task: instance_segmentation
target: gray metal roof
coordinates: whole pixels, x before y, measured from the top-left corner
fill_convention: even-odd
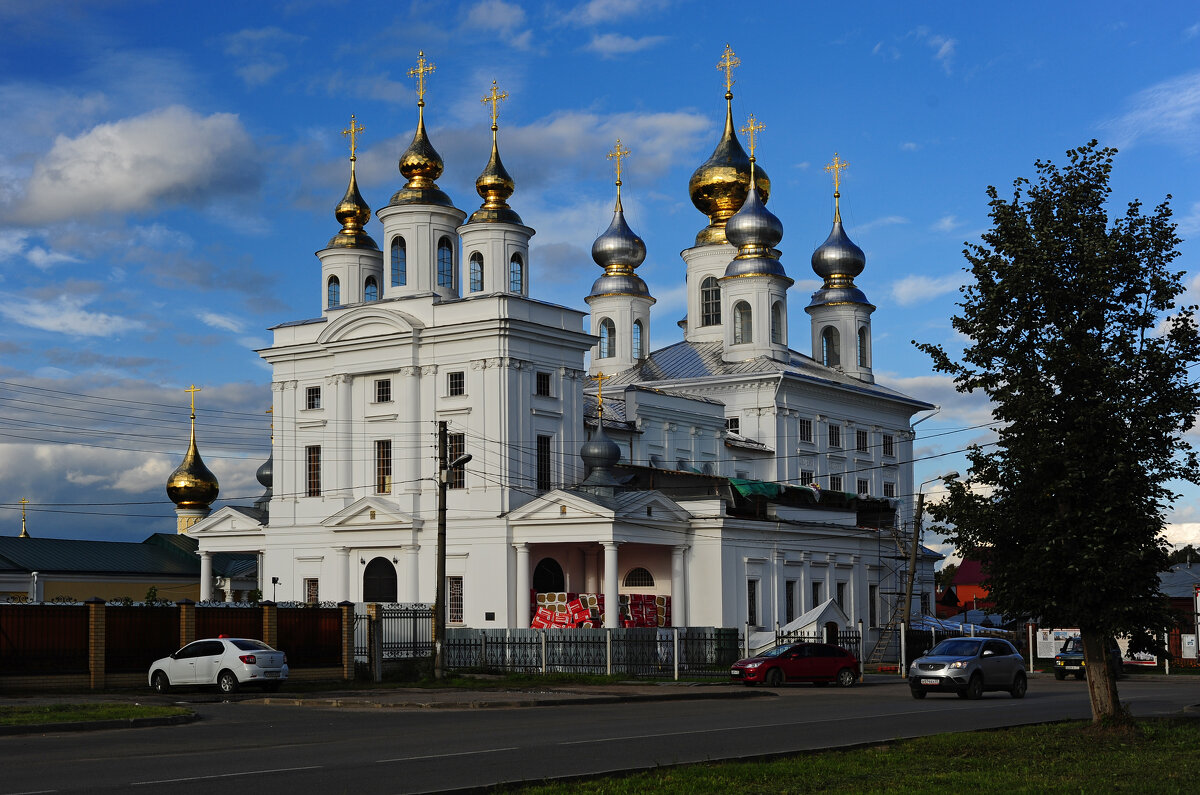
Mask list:
[[[1196,564],[1180,563],[1173,566],[1159,575],[1161,591],[1169,597],[1179,598],[1184,597],[1193,597],[1195,593],[1195,587],[1200,584],[1200,561]]]
[[[153,535],[142,543],[48,538],[23,538],[8,536],[0,537],[0,570],[58,573],[122,574],[199,577],[201,561],[195,553],[199,542],[185,535],[160,533]],[[214,554],[214,574],[236,576],[247,571],[253,571],[257,564],[256,555]]]

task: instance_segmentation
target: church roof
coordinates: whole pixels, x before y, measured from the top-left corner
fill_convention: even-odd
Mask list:
[[[0,537],[0,569],[30,572],[128,574],[191,577],[199,578],[200,560],[196,554],[197,540],[184,535],[160,533],[151,536],[142,543],[48,538],[20,538],[9,536]],[[219,553],[214,555],[213,574],[236,575],[246,570],[252,571],[257,564],[255,556]]]
[[[730,362],[723,360],[723,342],[696,342],[682,341],[653,352],[641,364],[615,375],[606,384],[606,389],[627,385],[655,386],[657,382],[667,382],[736,376],[772,375],[779,374],[908,404],[916,410],[932,409],[933,405],[878,384],[868,384],[832,368],[826,367],[795,351],[790,351],[790,361],[782,362],[766,357]]]

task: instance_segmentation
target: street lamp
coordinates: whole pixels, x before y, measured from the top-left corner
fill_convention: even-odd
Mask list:
[[[448,436],[447,423],[439,420],[438,445],[439,472],[437,480],[438,490],[438,516],[437,553],[433,635],[434,649],[434,678],[440,680],[444,676],[444,661],[443,644],[446,621],[445,589],[446,539],[446,499],[449,476],[451,472],[465,466],[472,458],[470,454],[460,455],[447,464],[448,446]]]
[[[272,601],[277,603],[277,587],[280,581],[279,576],[273,576],[271,579],[271,583],[273,587]]]
[[[914,518],[913,536],[910,553],[904,608],[904,627],[909,627],[911,619],[911,605],[916,569],[916,564],[921,535],[924,503],[924,496],[923,489],[925,485],[939,481],[945,481],[958,478],[960,474],[956,471],[951,471],[922,482],[919,487]]]

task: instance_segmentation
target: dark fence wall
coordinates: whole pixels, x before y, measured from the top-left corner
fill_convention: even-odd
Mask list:
[[[0,674],[28,675],[33,674],[87,674],[89,670],[89,609],[83,604],[0,604]]]
[[[107,673],[119,673],[146,672],[154,661],[167,655],[179,648],[180,632],[180,612],[172,606],[127,606],[110,604],[105,606],[105,645],[104,649],[105,669]]]
[[[222,635],[262,639],[264,626],[262,612],[257,606],[246,606],[200,605],[195,608],[196,620],[195,637],[200,638],[210,638]]]
[[[342,630],[342,611],[336,607],[320,607],[288,608],[280,607],[278,611],[278,647],[286,651],[289,667],[297,668],[334,666],[342,664],[341,634]]]

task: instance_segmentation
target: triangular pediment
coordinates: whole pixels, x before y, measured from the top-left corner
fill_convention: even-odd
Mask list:
[[[373,339],[403,335],[412,335],[414,329],[420,329],[425,326],[419,319],[405,312],[384,307],[359,307],[347,312],[327,325],[318,338],[319,344],[329,344],[364,339]]]
[[[375,496],[370,496],[359,499],[323,520],[321,524],[326,527],[337,530],[347,530],[387,528],[391,529],[412,527],[421,523],[412,516],[403,511],[392,501]]]
[[[261,518],[261,513],[253,509],[249,509],[236,506],[224,506],[188,528],[187,534],[194,537],[225,534],[261,533],[264,528]]]
[[[571,520],[596,520],[611,521],[615,514],[613,507],[587,498],[576,492],[557,489],[540,496],[526,504],[512,511],[509,515],[510,522],[515,525],[537,522]]]

